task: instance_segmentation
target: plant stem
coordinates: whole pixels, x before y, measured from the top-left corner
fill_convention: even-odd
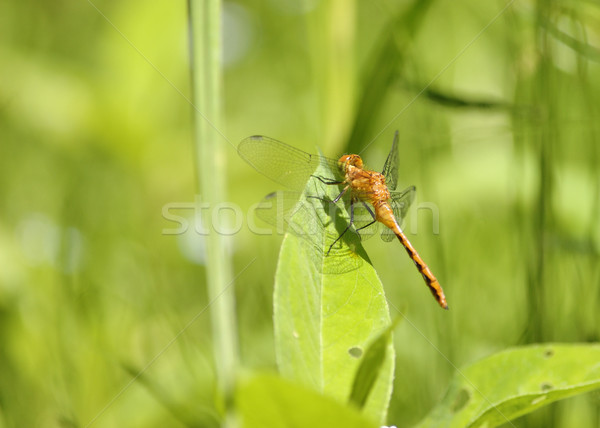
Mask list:
[[[202,210],[205,215],[226,198],[224,139],[220,131],[222,120],[222,79],[221,60],[222,56],[221,29],[221,0],[189,0],[191,74],[194,108],[193,114],[195,127],[194,142],[196,153],[196,166],[198,185],[202,202],[209,204],[211,210]],[[206,239],[206,281],[208,289],[214,346],[214,354],[218,388],[228,403],[232,392],[238,361],[238,352],[234,296],[233,289],[226,291],[232,282],[232,272],[231,261],[225,247],[225,236],[215,232],[208,216],[202,224],[211,226]]]

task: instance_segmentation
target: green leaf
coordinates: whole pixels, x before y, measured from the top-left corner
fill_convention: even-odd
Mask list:
[[[356,428],[374,428],[378,426],[362,416],[358,410],[349,406],[345,406],[334,399],[322,395],[312,390],[285,380],[274,375],[263,374],[255,376],[241,385],[236,393],[237,407],[243,428],[283,428],[292,427],[329,428],[333,427]]]
[[[485,427],[489,428],[500,425],[517,417],[533,411],[552,402],[589,391],[600,387],[600,344],[545,344],[512,349],[491,356],[462,369],[456,374],[444,399],[418,427]]]
[[[367,350],[364,355],[355,376],[349,401],[359,408],[363,408],[380,372],[384,365],[387,348],[391,340],[391,334],[397,323],[395,322],[378,336],[374,342],[368,346]]]
[[[390,325],[389,311],[382,286],[355,233],[349,230],[327,255],[329,247],[348,224],[347,214],[342,205],[336,211],[331,203],[306,196],[314,195],[334,199],[339,191],[338,186],[328,186],[311,177],[299,202],[297,212],[288,219],[290,232],[284,237],[277,268],[274,299],[275,340],[277,361],[282,375],[345,403],[350,396],[354,378],[366,346],[378,334]],[[394,353],[390,336],[387,341],[386,356],[363,411],[373,421],[382,422],[385,417],[392,387],[394,363]],[[330,172],[318,168],[315,174],[331,176]]]

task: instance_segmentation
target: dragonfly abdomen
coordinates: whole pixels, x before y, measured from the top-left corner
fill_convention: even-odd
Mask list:
[[[426,284],[436,300],[443,309],[448,309],[448,305],[442,288],[437,279],[406,237],[401,231],[395,231],[398,238],[415,264],[422,276]]]

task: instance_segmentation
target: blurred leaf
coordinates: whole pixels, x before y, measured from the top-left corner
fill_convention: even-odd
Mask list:
[[[276,376],[263,374],[254,377],[250,380],[242,384],[237,393],[237,406],[241,419],[243,428],[276,428],[297,427],[324,428],[337,427],[352,428],[374,427],[378,425],[369,422],[356,409],[342,404],[333,399],[319,394],[311,390],[292,383]]]
[[[210,428],[219,426],[219,415],[211,408],[203,404],[191,406],[189,402],[175,398],[174,391],[169,391],[155,378],[149,375],[147,370],[135,366],[126,362],[122,362],[121,367],[131,376],[132,380],[143,386],[152,398],[167,411],[182,425],[190,428],[195,427]],[[182,384],[179,388],[185,388]]]
[[[583,42],[561,30],[549,20],[542,16],[540,16],[541,24],[552,36],[582,56],[592,61],[600,62],[600,50],[588,43]],[[576,24],[582,25],[581,21]]]
[[[379,335],[373,343],[369,345],[363,357],[355,376],[349,401],[354,404],[359,408],[363,408],[370,394],[384,364],[388,345],[392,339],[391,334],[398,322],[395,322]]]
[[[363,77],[364,84],[359,87],[363,91],[359,97],[354,123],[345,151],[349,153],[361,153],[364,146],[368,144],[371,140],[368,134],[383,105],[387,94],[398,77],[398,71],[404,62],[408,46],[413,40],[434,0],[413,1],[412,6],[392,17],[388,25],[381,33],[380,40],[378,41]]]
[[[504,101],[491,98],[480,98],[478,99],[465,94],[453,94],[429,87],[423,89],[421,85],[412,84],[406,86],[415,93],[423,92],[421,94],[431,101],[445,107],[460,109],[485,109],[502,111],[500,110],[509,110],[514,107]]]
[[[535,410],[552,402],[586,392],[600,387],[600,345],[583,344],[579,345],[546,344],[513,349],[490,356],[463,369],[455,375],[448,392],[442,401],[418,427],[493,427]]]
[[[382,286],[355,233],[350,231],[327,253],[329,247],[348,225],[345,210],[333,210],[338,206],[309,196],[316,195],[332,200],[339,191],[338,186],[328,186],[315,179],[310,179],[299,203],[302,208],[290,220],[289,231],[283,242],[277,267],[274,301],[275,342],[278,365],[283,376],[308,386],[343,403],[350,397],[354,376],[364,354],[363,349],[373,336],[390,325],[389,313]],[[381,422],[385,417],[392,387],[394,352],[388,337],[386,355],[364,410],[370,419]],[[319,168],[315,173],[327,176],[332,174]]]

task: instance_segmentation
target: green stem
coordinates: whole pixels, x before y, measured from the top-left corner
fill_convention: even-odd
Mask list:
[[[226,197],[224,138],[220,131],[222,120],[222,80],[221,59],[222,55],[221,30],[221,0],[188,0],[189,7],[192,80],[194,110],[193,112],[195,128],[194,141],[196,152],[196,166],[198,185],[202,202],[209,204],[210,210],[203,210],[203,225],[211,225],[209,213],[219,202],[223,202]],[[213,227],[204,227],[210,230],[206,237],[206,277],[214,342],[214,355],[219,389],[228,403],[231,395],[238,363],[238,352],[234,296],[233,289],[226,290],[232,285],[232,264],[225,247],[225,236],[216,233]]]
[[[317,113],[319,127],[318,131],[326,145],[331,145],[340,151],[349,128],[354,115],[353,106],[355,99],[356,78],[354,52],[355,47],[356,15],[357,6],[355,1],[341,0],[333,0],[326,2],[322,2],[315,12],[309,15],[308,21],[311,26],[309,33],[311,45],[310,53],[312,57],[311,61],[320,100],[319,109]]]

